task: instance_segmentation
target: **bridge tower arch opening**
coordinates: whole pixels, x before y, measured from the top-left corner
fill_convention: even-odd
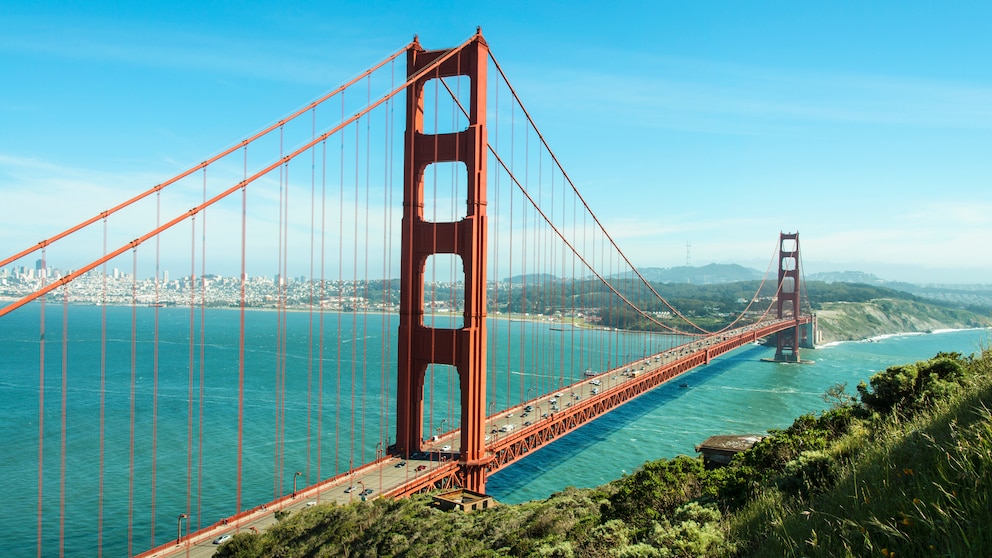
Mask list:
[[[800,362],[799,346],[801,342],[800,307],[799,233],[780,233],[778,284],[779,288],[777,298],[777,319],[792,319],[795,323],[794,327],[778,332],[777,337],[777,346],[774,360],[780,362]]]
[[[457,369],[460,392],[461,421],[459,475],[465,488],[482,493],[485,489],[487,459],[484,436],[486,389],[486,260],[487,256],[486,173],[487,151],[486,102],[488,46],[478,31],[474,38],[459,49],[427,51],[415,40],[407,52],[407,73],[412,82],[406,89],[406,115],[403,210],[401,240],[401,274],[398,360],[396,442],[393,451],[405,457],[423,450],[424,430],[424,383],[428,365],[450,365]],[[434,254],[453,254],[460,257],[464,279],[463,321],[460,327],[443,328],[424,322],[424,285],[426,260]],[[463,217],[443,222],[428,220],[425,215],[425,168],[438,163],[462,163],[464,169],[465,213]],[[468,82],[468,103],[459,102],[468,112],[468,124],[449,132],[425,131],[425,84],[445,77]]]

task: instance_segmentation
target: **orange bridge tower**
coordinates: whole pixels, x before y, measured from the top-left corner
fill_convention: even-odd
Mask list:
[[[461,412],[460,481],[465,488],[481,493],[485,491],[487,458],[484,438],[486,387],[486,260],[487,256],[486,171],[488,141],[486,127],[486,82],[489,50],[480,32],[459,49],[426,51],[415,40],[407,52],[407,71],[412,83],[407,87],[403,206],[401,252],[401,275],[396,442],[394,451],[405,456],[421,451],[423,442],[424,382],[428,365],[435,364],[455,366],[459,375]],[[424,275],[427,258],[435,254],[454,254],[460,257],[464,273],[464,311],[462,327],[448,329],[426,326],[424,322]],[[467,212],[465,218],[450,222],[435,222],[424,220],[424,175],[429,164],[461,161],[467,174]],[[424,134],[424,89],[429,80],[466,75],[470,81],[470,98],[467,108],[469,122],[466,129],[447,133]]]

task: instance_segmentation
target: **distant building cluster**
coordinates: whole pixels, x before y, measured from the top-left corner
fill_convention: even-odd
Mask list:
[[[245,304],[251,307],[275,307],[280,306],[321,307],[329,310],[398,312],[399,292],[389,292],[388,282],[355,280],[312,281],[304,277],[293,278],[271,277],[246,277],[244,283],[237,277],[210,275],[171,279],[167,271],[159,278],[135,279],[131,274],[114,269],[105,273],[95,270],[88,272],[71,282],[67,288],[57,288],[49,294],[50,300],[62,301],[67,296],[70,303],[125,305],[131,304],[173,306],[205,305],[210,306],[240,306],[243,287]],[[18,266],[0,269],[0,297],[17,299],[36,291],[44,285],[57,281],[68,275],[72,271],[40,266],[40,261],[36,267]]]

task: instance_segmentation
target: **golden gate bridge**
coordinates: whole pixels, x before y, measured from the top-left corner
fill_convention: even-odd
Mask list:
[[[798,233],[781,233],[761,284],[719,320],[679,310],[636,270],[586,202],[529,114],[479,31],[456,48],[426,51],[416,39],[349,82],[187,170],[37,244],[0,260],[0,268],[20,269],[15,299],[0,309],[0,324],[25,333],[11,370],[34,385],[32,435],[3,443],[36,473],[33,540],[18,540],[20,549],[34,544],[37,554],[195,553],[219,534],[265,527],[277,511],[316,502],[400,496],[453,486],[484,494],[488,475],[640,395],[731,350],[769,337],[779,362],[800,362],[799,348],[813,343],[813,319],[803,294]],[[80,462],[92,462],[90,475],[73,474]]]

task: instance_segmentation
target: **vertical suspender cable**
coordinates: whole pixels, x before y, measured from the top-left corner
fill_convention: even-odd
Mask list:
[[[514,282],[513,278],[514,250],[514,207],[513,196],[517,189],[510,188],[509,199],[509,238],[509,249],[508,260],[509,264],[508,275],[508,304],[509,314],[507,318],[507,340],[506,389],[506,397],[505,408],[510,406],[509,396],[511,392],[512,348],[513,321],[511,317],[513,312],[520,312],[513,298],[513,290]],[[514,148],[515,130],[514,106],[511,102],[510,129],[510,174],[513,175],[515,152]]]
[[[371,131],[372,117],[370,113],[366,118],[366,134],[365,179],[365,210],[364,271],[363,287],[365,295],[362,307],[363,321],[362,347],[363,351],[362,360],[362,437],[361,446],[363,450],[363,463],[365,462],[364,452],[367,448],[365,438],[367,433],[366,416],[365,417],[368,395],[368,385],[367,381],[368,365],[367,357],[368,341],[367,331],[369,303],[369,241],[371,170]],[[371,76],[367,82],[367,104],[371,104]]]
[[[200,304],[199,315],[200,321],[199,344],[198,427],[198,440],[197,457],[198,461],[197,510],[197,525],[200,526],[202,501],[203,455],[203,432],[204,390],[206,371],[206,357],[205,353],[206,341],[206,318],[207,296],[206,261],[207,225],[207,211],[205,208],[202,212],[201,225],[201,238],[200,249],[201,253],[200,274]],[[192,275],[190,279],[191,302],[195,302],[195,290],[196,282]],[[206,181],[206,169],[204,169],[203,178],[202,195],[205,203],[207,198]],[[240,316],[242,324],[238,327],[243,331],[243,309]],[[191,265],[195,270],[195,261],[191,261]],[[187,531],[189,526],[189,521],[187,517]]]
[[[521,296],[523,303],[521,310],[526,315],[530,314],[531,301],[527,299],[528,283],[528,236],[529,224],[527,204],[522,200],[521,215],[521,231],[522,235],[521,244],[521,281],[522,285]],[[519,361],[518,365],[520,376],[520,381],[518,385],[518,393],[516,401],[523,400],[523,374],[527,367],[526,359],[528,330],[533,334],[534,330],[531,319],[521,322],[519,342]],[[529,135],[525,126],[524,131],[525,136],[524,140],[523,153],[524,178],[522,182],[525,190],[529,187],[529,170],[528,145]],[[514,401],[508,392],[508,406],[512,406]]]
[[[532,302],[528,297],[528,290],[530,279],[528,275],[529,267],[528,257],[531,252],[529,243],[536,241],[530,238],[531,234],[530,208],[525,199],[521,198],[520,224],[521,234],[520,263],[522,311],[525,315],[531,315]],[[527,357],[528,339],[532,336],[534,329],[532,319],[521,320],[518,342],[519,347],[518,364],[519,372],[523,372],[527,366]],[[527,191],[529,187],[528,133],[526,125],[523,131],[524,135],[522,152],[523,164],[523,171],[522,190]],[[522,398],[522,392],[523,387],[522,376],[517,388],[518,393],[516,398],[510,398],[508,402],[511,406]]]
[[[128,498],[128,535],[127,540],[128,556],[133,556],[133,528],[135,477],[135,422],[137,366],[137,311],[136,307],[137,285],[137,248],[133,248],[132,253],[133,262],[132,281],[131,314],[131,368],[130,391],[129,434],[129,461]]]
[[[245,357],[245,341],[246,273],[246,267],[247,189],[247,143],[244,149],[243,169],[244,177],[241,190],[242,205],[241,210],[241,233],[239,319],[238,377],[237,449],[236,482],[235,514],[241,510],[243,470],[244,405]],[[200,515],[198,511],[198,525],[199,527]]]
[[[273,501],[281,495],[280,485],[279,460],[280,436],[280,384],[282,359],[280,357],[283,351],[282,344],[282,322],[284,318],[283,305],[283,285],[286,279],[282,272],[283,253],[282,255],[283,241],[282,237],[283,229],[284,179],[285,165],[280,163],[278,180],[277,233],[277,258],[275,287],[276,293],[276,328],[275,332],[273,402]],[[280,148],[279,157],[281,162],[283,154],[282,145],[284,127],[280,126]]]
[[[326,246],[326,177],[327,155],[326,140],[321,142],[321,211],[320,234],[320,305],[318,335],[318,385],[317,390],[318,394],[317,407],[317,464],[316,477],[319,482],[323,480],[322,472],[323,420],[324,342],[324,328],[326,293],[326,268],[325,264]]]
[[[66,460],[67,438],[67,407],[68,385],[68,301],[69,297],[68,284],[63,287],[62,326],[61,375],[61,403],[60,414],[61,418],[60,431],[60,450],[59,511],[59,555],[64,557],[65,549],[65,514],[66,492]],[[47,270],[42,271],[47,274]]]
[[[360,197],[359,182],[360,119],[355,122],[354,157],[354,195],[353,202],[356,212],[353,226],[351,291],[354,302],[352,306],[352,341],[351,346],[352,350],[351,369],[351,417],[350,440],[350,459],[354,462],[356,447],[357,392],[358,355],[358,325],[357,321],[358,311],[357,305],[358,253],[358,224],[357,205]],[[363,463],[359,454],[359,464]]]
[[[196,316],[195,294],[196,258],[196,219],[193,215],[191,219],[190,244],[190,294],[189,298],[188,371],[187,418],[187,435],[186,439],[187,453],[186,498],[185,512],[188,516],[191,510],[192,498],[193,465],[192,467],[193,443],[194,380],[196,340],[195,320]]]
[[[37,518],[37,557],[41,558],[43,554],[43,490],[44,478],[43,474],[44,454],[44,425],[45,405],[44,396],[46,388],[45,383],[45,323],[46,319],[45,308],[46,296],[42,296],[40,300],[39,366],[39,428],[38,437]],[[42,267],[46,269],[46,248],[43,248],[41,254]],[[45,277],[43,276],[41,285],[45,286]]]
[[[155,235],[155,274],[154,281],[155,285],[153,338],[153,379],[151,441],[150,470],[151,470],[150,483],[150,547],[155,547],[155,521],[156,487],[157,433],[158,387],[159,361],[159,317],[160,313],[159,304],[159,289],[160,235]],[[161,192],[156,192],[156,229],[161,225]]]
[[[284,171],[284,197],[282,227],[282,269],[280,274],[282,278],[281,308],[283,315],[281,338],[282,353],[279,355],[281,371],[278,394],[279,400],[279,418],[278,477],[280,486],[279,495],[283,493],[282,486],[284,477],[285,459],[286,405],[286,387],[289,370],[288,365],[289,342],[288,334],[289,324],[288,301],[290,278],[288,273],[289,235],[289,211],[290,195],[289,164],[287,161],[282,167]]]
[[[341,430],[340,411],[342,406],[341,389],[341,376],[343,355],[342,349],[343,273],[343,238],[344,216],[344,196],[343,192],[344,176],[344,132],[342,131],[340,138],[339,156],[338,209],[338,248],[337,252],[338,258],[338,279],[336,288],[338,312],[336,314],[337,318],[335,387],[335,474],[339,472],[340,456],[340,440]],[[344,92],[342,92],[341,103],[341,118],[344,119],[345,110],[344,99]]]
[[[310,213],[309,267],[308,284],[308,326],[307,349],[307,393],[306,420],[305,481],[308,486],[312,481],[311,475],[312,417],[313,368],[314,364],[314,305],[315,291],[314,276],[316,208],[316,179],[315,174],[316,156],[315,145],[310,148],[311,160],[310,168],[311,182]],[[315,107],[312,111],[311,128],[311,140],[316,139],[316,111]]]
[[[288,161],[280,166],[280,188],[278,250],[278,271],[279,269],[277,336],[275,408],[274,492],[276,499],[283,494],[285,417],[285,387],[287,371],[288,327],[287,297],[289,278],[287,273],[288,245],[288,210],[289,198]],[[280,126],[280,159],[283,159],[285,127]]]
[[[391,174],[392,152],[391,148],[393,140],[391,126],[393,107],[393,100],[389,99],[384,106],[383,131],[383,197],[382,201],[384,224],[382,235],[383,255],[381,263],[382,291],[383,310],[387,310],[391,305],[391,257],[389,209],[391,205],[392,178]],[[380,330],[380,380],[378,446],[377,459],[381,458],[387,444],[386,402],[389,398],[387,394],[387,366],[389,351],[389,314],[388,310],[382,318]],[[382,483],[382,471],[380,467],[380,486]]]
[[[101,289],[101,344],[99,422],[99,456],[98,481],[97,532],[97,555],[102,557],[103,543],[103,532],[105,452],[105,421],[106,399],[106,373],[107,351],[107,266],[105,261],[102,266]],[[107,254],[107,220],[104,216],[103,223],[103,254]]]
[[[336,291],[338,304],[336,338],[337,343],[335,384],[335,474],[339,473],[341,423],[340,412],[342,400],[341,393],[341,383],[342,361],[344,357],[342,353],[342,318],[344,295],[343,269],[344,204],[345,133],[343,129],[340,136],[338,192],[339,196],[338,213],[338,278]],[[344,92],[341,94],[341,117],[343,121],[345,115]],[[349,473],[353,467],[349,461]]]
[[[500,210],[501,203],[500,188],[500,173],[496,171],[493,175],[493,196],[495,200],[495,206],[489,222],[496,225],[496,234],[492,234],[492,254],[490,258],[491,266],[492,280],[495,287],[492,298],[489,303],[494,310],[499,314],[500,293],[499,282],[500,268],[500,237],[499,230],[502,225]],[[489,350],[489,361],[488,371],[489,377],[488,398],[491,406],[495,401],[497,381],[497,365],[496,350]],[[498,152],[500,123],[499,114],[499,80],[494,80],[494,109],[493,142]],[[498,324],[504,320],[497,320],[489,332],[489,347],[496,348],[498,335]],[[485,415],[489,416],[493,413],[491,407]],[[488,151],[485,157],[490,157]]]
[[[384,308],[391,306],[392,294],[391,265],[392,261],[391,252],[391,220],[389,216],[392,205],[392,182],[393,133],[392,129],[393,101],[391,97],[386,103],[384,111],[384,160],[383,177],[385,185],[383,192],[383,214],[384,218],[382,275],[383,279],[382,290]],[[381,391],[379,397],[379,448],[376,459],[382,458],[388,441],[387,435],[386,408],[388,399],[387,392],[387,358],[390,354],[390,330],[388,315],[382,318],[380,353],[380,381]],[[395,65],[391,63],[391,89],[395,84]],[[379,467],[379,485],[382,486],[382,468]]]
[[[454,410],[457,404],[460,408],[460,397],[459,372],[457,367],[448,366],[446,382],[447,387],[445,415],[448,419],[452,428],[458,427],[454,417]],[[450,173],[449,216],[452,221],[456,221],[459,214],[457,207],[459,202],[458,197],[457,178],[460,168],[458,164],[449,164]],[[454,287],[457,283],[457,264],[449,266],[449,274],[448,309],[453,313],[457,308],[457,292]],[[456,94],[451,105],[450,119],[452,132],[458,131],[456,110],[462,80],[456,78]],[[452,343],[452,353],[450,357],[452,362],[457,362],[455,345]],[[459,146],[456,142],[454,160],[459,162],[460,158]],[[466,171],[466,197],[464,201],[467,215],[468,210],[467,201],[468,185]],[[456,75],[461,77],[461,59],[458,59]],[[462,329],[470,325],[464,318],[465,307],[463,307]],[[466,284],[464,274],[461,283],[464,288]],[[450,89],[446,89],[450,95]]]

